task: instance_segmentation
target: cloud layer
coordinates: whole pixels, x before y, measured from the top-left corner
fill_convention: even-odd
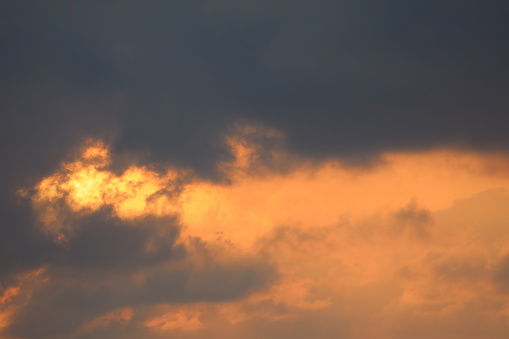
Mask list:
[[[503,1],[349,1],[188,1],[150,2],[105,0],[68,3],[5,1],[0,4],[1,33],[0,132],[0,338],[214,338],[444,338],[506,338],[508,329],[509,251],[507,240],[509,171],[507,117],[509,5]]]
[[[54,252],[37,271],[9,276],[2,293],[3,327],[7,338],[163,337],[170,334],[197,339],[215,334],[228,337],[305,338],[312,334],[321,338],[338,337],[361,339],[376,335],[382,338],[406,338],[411,332],[418,337],[473,338],[488,331],[492,338],[503,338],[507,327],[507,220],[509,160],[505,155],[440,150],[420,153],[386,153],[375,167],[357,168],[336,161],[312,162],[288,153],[281,144],[281,134],[265,127],[239,126],[224,138],[233,155],[217,165],[225,178],[219,182],[199,177],[189,169],[131,165],[119,171],[107,144],[89,140],[53,174],[18,193],[34,211],[40,235],[51,240]],[[273,163],[285,163],[284,172]]]

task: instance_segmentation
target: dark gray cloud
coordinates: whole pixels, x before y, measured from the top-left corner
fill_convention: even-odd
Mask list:
[[[413,201],[406,206],[395,213],[394,214],[394,224],[391,231],[399,234],[403,233],[415,238],[425,239],[429,237],[430,229],[433,223],[433,218],[431,212],[418,206],[417,202]]]
[[[67,243],[62,245],[62,252],[56,264],[70,267],[79,270],[113,270],[118,271],[124,269],[132,270],[151,266],[155,264],[185,258],[185,250],[183,245],[174,245],[179,234],[179,227],[175,220],[165,219],[148,218],[131,222],[125,222],[111,217],[105,213],[97,213],[84,222],[80,222],[80,229],[76,235],[71,237]]]
[[[483,260],[483,258],[477,258],[452,258],[439,263],[434,268],[435,274],[441,279],[452,281],[463,280],[461,279],[470,280],[485,279],[488,275],[486,264]]]
[[[49,261],[54,260],[58,252],[58,248],[52,240],[39,233],[35,226],[35,217],[27,204],[20,205],[15,203],[14,199],[3,198],[0,202],[0,216],[1,220],[0,229],[0,280],[6,279],[10,276],[28,269],[32,269]]]
[[[65,337],[76,332],[87,323],[105,314],[121,307],[151,305],[166,303],[179,304],[194,302],[225,302],[237,299],[268,286],[275,279],[274,270],[264,263],[258,262],[248,263],[244,262],[231,265],[216,264],[205,269],[196,269],[188,266],[185,270],[174,270],[158,267],[158,273],[150,276],[145,284],[136,283],[131,275],[91,272],[88,276],[64,275],[54,275],[55,281],[37,290],[29,304],[16,314],[15,321],[7,329],[7,334],[27,338],[48,338]]]
[[[471,1],[393,1],[374,4],[362,1],[318,2],[217,2],[191,1],[157,2],[117,1],[65,3],[57,2],[5,2],[2,11],[4,60],[2,85],[14,117],[25,116],[14,129],[18,134],[33,128],[36,135],[24,135],[19,139],[38,141],[55,132],[49,139],[63,140],[69,128],[85,133],[101,134],[98,129],[111,128],[114,119],[120,132],[116,145],[117,149],[139,149],[150,151],[156,159],[183,163],[205,171],[211,168],[218,154],[217,137],[236,120],[256,121],[277,127],[288,134],[288,143],[293,151],[313,156],[334,156],[367,157],[388,149],[417,149],[447,144],[478,148],[506,149],[508,140],[503,127],[506,123],[507,59],[509,50],[506,39],[509,27],[505,19],[509,6],[500,0],[489,4]],[[25,99],[37,92],[39,102]],[[16,139],[12,132],[3,133],[10,140]],[[49,119],[55,124],[46,128]],[[117,103],[105,108],[107,102]]]
[[[495,266],[493,272],[493,280],[500,288],[504,293],[509,293],[509,255],[505,255]]]

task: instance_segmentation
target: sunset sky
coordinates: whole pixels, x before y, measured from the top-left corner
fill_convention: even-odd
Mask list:
[[[462,339],[508,339],[509,330],[509,1],[360,0],[76,1],[4,1],[0,3],[0,157],[0,339]]]

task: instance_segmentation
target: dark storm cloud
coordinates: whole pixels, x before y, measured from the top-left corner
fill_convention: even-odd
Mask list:
[[[121,134],[116,148],[150,150],[155,159],[184,163],[205,171],[212,166],[218,153],[217,138],[235,120],[257,121],[277,127],[288,134],[288,143],[295,152],[316,156],[344,155],[361,157],[392,149],[416,149],[445,144],[505,149],[508,141],[504,128],[508,104],[506,98],[508,69],[506,63],[509,52],[506,40],[509,26],[506,21],[509,5],[501,1],[486,3],[467,1],[392,1],[377,3],[360,1],[320,2],[205,2],[201,1],[145,2],[8,2],[3,11],[3,47],[5,51],[3,88],[17,84],[14,114],[44,121],[55,114],[55,102],[70,100],[78,107],[65,113],[56,133],[51,139],[59,138],[68,125],[91,133],[121,111],[118,123]],[[37,92],[49,84],[56,88],[36,106],[30,103],[16,107],[25,101],[20,93]],[[123,103],[109,112],[89,112],[114,97]],[[83,104],[91,107],[87,112],[79,111]],[[45,138],[38,132],[33,141]],[[70,93],[79,93],[79,99],[72,98]],[[23,131],[22,123],[15,130]],[[5,134],[12,140],[13,132]]]

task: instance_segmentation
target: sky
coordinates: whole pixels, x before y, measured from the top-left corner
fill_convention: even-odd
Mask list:
[[[5,0],[0,3],[0,280],[0,339],[212,339],[216,338],[275,339],[506,339],[509,335],[509,71],[509,5],[508,1],[404,0],[303,0],[45,1]]]

